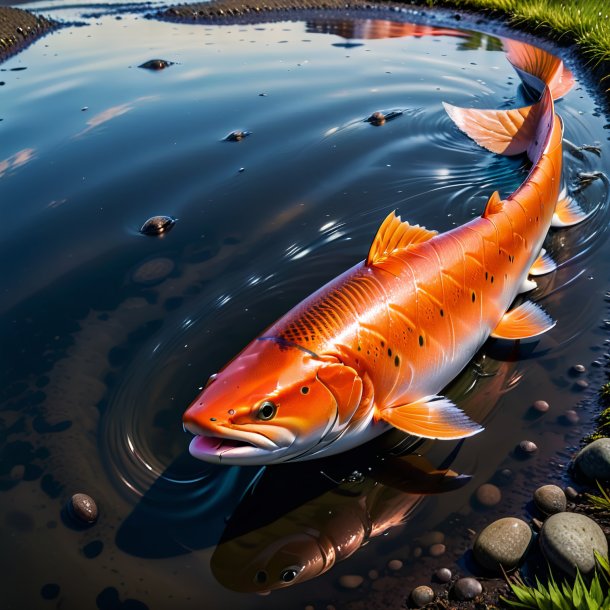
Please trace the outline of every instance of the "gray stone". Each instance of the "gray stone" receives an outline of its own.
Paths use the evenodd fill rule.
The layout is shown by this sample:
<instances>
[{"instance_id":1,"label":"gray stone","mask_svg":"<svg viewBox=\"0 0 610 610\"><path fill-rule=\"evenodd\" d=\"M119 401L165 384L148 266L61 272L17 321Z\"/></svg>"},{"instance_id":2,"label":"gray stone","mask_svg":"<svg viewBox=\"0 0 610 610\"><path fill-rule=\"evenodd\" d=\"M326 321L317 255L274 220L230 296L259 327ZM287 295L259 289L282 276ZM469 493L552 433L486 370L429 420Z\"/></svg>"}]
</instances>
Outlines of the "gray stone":
<instances>
[{"instance_id":1,"label":"gray stone","mask_svg":"<svg viewBox=\"0 0 610 610\"><path fill-rule=\"evenodd\" d=\"M397 559L393 559L389 561L387 565L389 569L395 571L400 570L403 566L403 562Z\"/></svg>"},{"instance_id":2,"label":"gray stone","mask_svg":"<svg viewBox=\"0 0 610 610\"><path fill-rule=\"evenodd\" d=\"M433 589L427 586L417 586L411 593L411 598L416 607L422 607L432 602L435 596Z\"/></svg>"},{"instance_id":3,"label":"gray stone","mask_svg":"<svg viewBox=\"0 0 610 610\"><path fill-rule=\"evenodd\" d=\"M533 403L533 409L540 413L544 413L548 411L550 407L548 402L547 402L543 400L538 400Z\"/></svg>"},{"instance_id":4,"label":"gray stone","mask_svg":"<svg viewBox=\"0 0 610 610\"><path fill-rule=\"evenodd\" d=\"M575 513L562 512L549 517L544 524L539 539L543 553L550 563L570 575L574 576L577 568L582 575L590 575L596 566L594 551L598 551L603 557L608 558L608 544L605 536L600 526L587 516Z\"/></svg>"},{"instance_id":5,"label":"gray stone","mask_svg":"<svg viewBox=\"0 0 610 610\"><path fill-rule=\"evenodd\" d=\"M452 575L452 571L447 568L440 568L435 571L435 576L438 581L442 583L446 583L451 581Z\"/></svg>"},{"instance_id":6,"label":"gray stone","mask_svg":"<svg viewBox=\"0 0 610 610\"><path fill-rule=\"evenodd\" d=\"M538 488L534 493L534 502L537 508L545 515L549 515L565 511L567 506L567 500L564 491L559 487L555 485L545 485Z\"/></svg>"},{"instance_id":7,"label":"gray stone","mask_svg":"<svg viewBox=\"0 0 610 610\"><path fill-rule=\"evenodd\" d=\"M578 474L591 481L598 480L606 480L610 479L610 438L600 438L586 446L579 452L574 460L574 466Z\"/></svg>"},{"instance_id":8,"label":"gray stone","mask_svg":"<svg viewBox=\"0 0 610 610\"><path fill-rule=\"evenodd\" d=\"M453 588L456 598L462 601L468 601L473 599L482 593L482 586L480 582L474 578L470 577L458 579Z\"/></svg>"},{"instance_id":9,"label":"gray stone","mask_svg":"<svg viewBox=\"0 0 610 610\"><path fill-rule=\"evenodd\" d=\"M77 493L72 496L69 502L69 512L82 522L90 524L95 522L98 517L98 508L92 497L82 493Z\"/></svg>"},{"instance_id":10,"label":"gray stone","mask_svg":"<svg viewBox=\"0 0 610 610\"><path fill-rule=\"evenodd\" d=\"M446 546L444 544L438 543L430 546L428 550L428 554L433 557L438 557L444 554L446 550Z\"/></svg>"},{"instance_id":11,"label":"gray stone","mask_svg":"<svg viewBox=\"0 0 610 610\"><path fill-rule=\"evenodd\" d=\"M530 455L536 452L538 449L537 445L532 441L528 440L524 440L519 443L518 447L521 453L526 455Z\"/></svg>"},{"instance_id":12,"label":"gray stone","mask_svg":"<svg viewBox=\"0 0 610 610\"><path fill-rule=\"evenodd\" d=\"M483 567L489 570L501 573L501 566L506 570L511 570L518 566L525 554L531 542L532 532L528 524L518 518L508 517L495 521L482 530L474 542L473 551L476 561Z\"/></svg>"},{"instance_id":13,"label":"gray stone","mask_svg":"<svg viewBox=\"0 0 610 610\"><path fill-rule=\"evenodd\" d=\"M485 483L476 490L475 496L478 503L482 506L487 508L492 507L500 503L502 496L500 489L497 486L490 483Z\"/></svg>"}]
</instances>

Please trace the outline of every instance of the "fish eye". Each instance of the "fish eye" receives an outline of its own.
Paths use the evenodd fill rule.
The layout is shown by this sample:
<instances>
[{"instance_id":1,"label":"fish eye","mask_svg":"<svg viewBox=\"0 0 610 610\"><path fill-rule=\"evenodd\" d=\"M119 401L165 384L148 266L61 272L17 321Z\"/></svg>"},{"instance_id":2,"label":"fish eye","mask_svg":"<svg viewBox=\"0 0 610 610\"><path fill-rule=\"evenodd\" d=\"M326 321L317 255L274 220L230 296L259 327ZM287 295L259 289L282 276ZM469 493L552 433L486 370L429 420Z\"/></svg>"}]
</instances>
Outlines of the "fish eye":
<instances>
[{"instance_id":1,"label":"fish eye","mask_svg":"<svg viewBox=\"0 0 610 610\"><path fill-rule=\"evenodd\" d=\"M301 394L305 395L308 394L309 390L309 387L305 386L302 386L300 392L301 390Z\"/></svg>"},{"instance_id":2,"label":"fish eye","mask_svg":"<svg viewBox=\"0 0 610 610\"><path fill-rule=\"evenodd\" d=\"M290 582L294 580L298 574L297 570L293 568L289 568L282 571L280 575L281 580L286 583Z\"/></svg>"},{"instance_id":3,"label":"fish eye","mask_svg":"<svg viewBox=\"0 0 610 610\"><path fill-rule=\"evenodd\" d=\"M261 570L256 573L254 579L255 583L260 584L264 584L267 580L267 574L265 571Z\"/></svg>"},{"instance_id":4,"label":"fish eye","mask_svg":"<svg viewBox=\"0 0 610 610\"><path fill-rule=\"evenodd\" d=\"M267 400L262 403L259 407L257 414L257 418L261 420L266 421L271 420L275 415L277 411L277 407L275 403Z\"/></svg>"}]
</instances>

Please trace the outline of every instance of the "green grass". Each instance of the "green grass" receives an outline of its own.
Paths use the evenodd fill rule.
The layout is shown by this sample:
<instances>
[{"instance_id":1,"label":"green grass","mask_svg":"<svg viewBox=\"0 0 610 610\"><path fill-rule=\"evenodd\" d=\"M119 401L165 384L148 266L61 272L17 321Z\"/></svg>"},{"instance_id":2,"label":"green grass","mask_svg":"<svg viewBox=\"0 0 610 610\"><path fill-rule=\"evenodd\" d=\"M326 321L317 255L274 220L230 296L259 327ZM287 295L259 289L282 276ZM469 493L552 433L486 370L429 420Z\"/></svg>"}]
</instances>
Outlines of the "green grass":
<instances>
[{"instance_id":1,"label":"green grass","mask_svg":"<svg viewBox=\"0 0 610 610\"><path fill-rule=\"evenodd\" d=\"M512 24L532 30L539 30L546 35L567 43L576 43L585 58L594 64L598 64L604 61L610 62L610 2L606 0L479 0L425 0L429 6L442 5L465 9L498 11L506 15Z\"/></svg>"},{"instance_id":2,"label":"green grass","mask_svg":"<svg viewBox=\"0 0 610 610\"><path fill-rule=\"evenodd\" d=\"M601 496L596 495L587 493L586 498L590 506L597 509L605 511L610 512L610 499L609 490L604 489L604 487L597 481L598 488L601 493Z\"/></svg>"}]
</instances>

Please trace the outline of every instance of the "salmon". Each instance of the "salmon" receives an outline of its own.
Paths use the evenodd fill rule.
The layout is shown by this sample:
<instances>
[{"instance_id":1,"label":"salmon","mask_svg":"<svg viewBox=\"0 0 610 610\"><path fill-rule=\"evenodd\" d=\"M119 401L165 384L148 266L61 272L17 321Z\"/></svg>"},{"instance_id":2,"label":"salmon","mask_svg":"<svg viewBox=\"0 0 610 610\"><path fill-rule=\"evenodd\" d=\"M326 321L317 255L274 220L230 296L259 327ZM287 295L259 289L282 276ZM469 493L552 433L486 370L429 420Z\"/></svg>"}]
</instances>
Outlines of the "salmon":
<instances>
[{"instance_id":1,"label":"salmon","mask_svg":"<svg viewBox=\"0 0 610 610\"><path fill-rule=\"evenodd\" d=\"M325 285L263 332L217 374L183 414L184 427L196 436L190 443L190 454L205 461L228 464L263 464L311 459L342 452L368 441L393 427L413 436L438 439L463 439L484 430L441 392L461 372L489 337L512 341L535 338L552 329L556 322L539 306L529 300L511 308L517 296L536 287L534 277L552 272L557 266L541 247L551 226L564 227L580 222L588 216L562 189L562 121L555 111L554 100L568 92L575 81L561 60L532 45L505 40L505 53L528 88L540 98L530 106L507 110L467 109L445 104L446 111L459 129L481 146L499 155L527 154L532 164L526 179L516 191L504 198L494 191L480 217L442 234L404 221L392 211L381 224L365 260Z\"/></svg>"}]
</instances>

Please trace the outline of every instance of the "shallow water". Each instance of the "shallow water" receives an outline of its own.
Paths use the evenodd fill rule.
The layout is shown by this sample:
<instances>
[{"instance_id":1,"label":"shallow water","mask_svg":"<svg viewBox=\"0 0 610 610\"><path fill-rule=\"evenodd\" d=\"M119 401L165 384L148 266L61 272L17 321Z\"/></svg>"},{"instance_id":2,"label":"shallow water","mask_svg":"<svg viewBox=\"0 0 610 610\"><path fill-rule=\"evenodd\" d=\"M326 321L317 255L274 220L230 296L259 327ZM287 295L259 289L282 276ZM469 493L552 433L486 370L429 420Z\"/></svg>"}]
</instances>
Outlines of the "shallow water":
<instances>
[{"instance_id":1,"label":"shallow water","mask_svg":"<svg viewBox=\"0 0 610 610\"><path fill-rule=\"evenodd\" d=\"M593 392L576 387L569 367L581 361L595 380L594 360L604 355L604 293L609 280L607 183L598 181L577 195L584 208L599 210L584 225L549 235L547 249L561 265L532 295L559 323L535 345L516 349L489 344L448 391L487 430L463 443L425 443L417 449L427 461L400 455L408 443L398 434L339 459L266 469L208 466L189 457L180 415L206 379L271 322L318 287L364 257L380 221L394 208L406 219L442 232L477 215L493 189L507 195L526 177L525 160L501 158L480 149L457 131L441 107L442 100L465 106L492 107L522 105L525 98L496 38L475 32L450 30L419 37L393 13L351 19L313 14L301 21L214 26L161 23L128 14L95 14L55 3L52 14L86 23L53 33L0 66L0 195L4 230L0 239L1 288L0 549L6 608L301 608L307 604L344 606L358 597L398 607L411 586L426 582L434 568L458 561L469 546L468 533L497 514L529 515L527 502L537 483L557 480L591 418L585 398ZM577 145L600 141L603 154L565 152L566 180L571 185L579 171L608 171L608 120L579 84L559 105L567 139ZM67 498L81 490L98 499L101 519L89 529L78 529L60 512ZM503 503L487 513L471 501L474 490L507 467L513 472L502 480ZM416 559L419 535L430 530L445 533L446 555ZM144 220L158 213L179 218L172 231L158 239L137 233ZM239 591L271 588L287 569L301 568L309 558L310 570L267 598ZM343 555L327 572L319 567L321 540L342 541ZM533 459L520 461L512 450L525 437L541 447ZM363 120L376 110L397 110L398 117L377 128ZM360 590L345 590L337 581L345 573L367 576ZM437 481L429 472L442 465L472 477ZM530 404L541 397L553 405L547 416L531 418ZM176 63L155 73L136 67L155 57ZM576 406L583 425L564 426L561 415ZM390 558L405 561L399 580L385 567ZM238 143L223 139L238 128L252 134ZM382 576L373 583L367 575L372 568ZM292 541L282 552L277 540Z\"/></svg>"}]
</instances>

